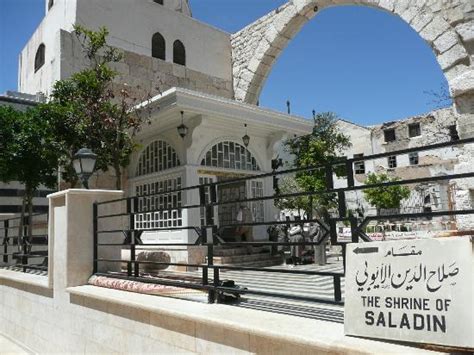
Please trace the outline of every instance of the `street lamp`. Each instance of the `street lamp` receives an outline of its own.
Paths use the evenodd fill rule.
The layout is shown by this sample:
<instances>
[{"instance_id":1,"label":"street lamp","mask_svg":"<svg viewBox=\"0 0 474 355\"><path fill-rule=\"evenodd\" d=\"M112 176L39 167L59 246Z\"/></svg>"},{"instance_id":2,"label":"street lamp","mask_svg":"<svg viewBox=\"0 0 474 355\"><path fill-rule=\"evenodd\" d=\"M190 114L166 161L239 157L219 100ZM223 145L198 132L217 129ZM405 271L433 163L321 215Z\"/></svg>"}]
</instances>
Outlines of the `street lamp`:
<instances>
[{"instance_id":1,"label":"street lamp","mask_svg":"<svg viewBox=\"0 0 474 355\"><path fill-rule=\"evenodd\" d=\"M184 139L186 136L188 132L188 128L184 123L184 113L185 112L181 111L181 116L182 120L181 125L178 126L177 129L179 135Z\"/></svg>"},{"instance_id":2,"label":"street lamp","mask_svg":"<svg viewBox=\"0 0 474 355\"><path fill-rule=\"evenodd\" d=\"M94 171L95 166L97 157L97 155L93 153L90 149L86 148L82 148L73 156L73 166L76 173L80 179L83 185L87 189L89 189L88 182L90 177Z\"/></svg>"},{"instance_id":3,"label":"street lamp","mask_svg":"<svg viewBox=\"0 0 474 355\"><path fill-rule=\"evenodd\" d=\"M246 132L244 136L242 138L243 142L245 147L248 147L250 141L250 137L248 136L247 129L247 124L244 125L244 126L246 130Z\"/></svg>"}]
</instances>

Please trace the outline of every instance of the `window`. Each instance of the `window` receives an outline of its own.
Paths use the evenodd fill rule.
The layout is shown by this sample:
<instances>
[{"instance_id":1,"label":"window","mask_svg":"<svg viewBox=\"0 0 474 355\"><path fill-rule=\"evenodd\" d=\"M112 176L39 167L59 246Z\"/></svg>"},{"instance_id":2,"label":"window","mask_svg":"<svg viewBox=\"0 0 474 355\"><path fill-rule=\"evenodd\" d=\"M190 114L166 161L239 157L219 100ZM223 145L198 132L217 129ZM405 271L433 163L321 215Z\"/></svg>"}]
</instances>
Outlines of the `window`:
<instances>
[{"instance_id":1,"label":"window","mask_svg":"<svg viewBox=\"0 0 474 355\"><path fill-rule=\"evenodd\" d=\"M164 1L162 0L152 0L156 3L162 5L164 4Z\"/></svg>"},{"instance_id":2,"label":"window","mask_svg":"<svg viewBox=\"0 0 474 355\"><path fill-rule=\"evenodd\" d=\"M410 165L418 165L419 163L419 156L417 152L412 152L414 153L409 153L409 161Z\"/></svg>"},{"instance_id":3,"label":"window","mask_svg":"<svg viewBox=\"0 0 474 355\"><path fill-rule=\"evenodd\" d=\"M48 5L48 9L49 11L54 4L54 0L49 0Z\"/></svg>"},{"instance_id":4,"label":"window","mask_svg":"<svg viewBox=\"0 0 474 355\"><path fill-rule=\"evenodd\" d=\"M415 123L413 124L409 124L408 126L409 136L410 138L415 137L421 136L421 128L419 123Z\"/></svg>"},{"instance_id":5,"label":"window","mask_svg":"<svg viewBox=\"0 0 474 355\"><path fill-rule=\"evenodd\" d=\"M260 168L256 160L248 150L243 146L237 143L226 141L214 145L206 154L201 163L201 165L206 166L223 168L239 170L260 171Z\"/></svg>"},{"instance_id":6,"label":"window","mask_svg":"<svg viewBox=\"0 0 474 355\"><path fill-rule=\"evenodd\" d=\"M397 167L397 157L395 156L389 156L388 159L388 166L391 170L392 169Z\"/></svg>"},{"instance_id":7,"label":"window","mask_svg":"<svg viewBox=\"0 0 474 355\"><path fill-rule=\"evenodd\" d=\"M157 140L148 145L145 149L141 154L138 164L136 172L136 176L140 176L154 173L180 166L180 161L176 152L175 149L165 142L160 140Z\"/></svg>"},{"instance_id":8,"label":"window","mask_svg":"<svg viewBox=\"0 0 474 355\"><path fill-rule=\"evenodd\" d=\"M150 229L178 227L182 226L182 212L180 208L182 205L181 191L165 193L163 192L181 189L181 177L175 178L168 178L136 186L136 196L138 196L138 212L135 216L135 228L142 230ZM170 210L161 211L167 208Z\"/></svg>"},{"instance_id":9,"label":"window","mask_svg":"<svg viewBox=\"0 0 474 355\"><path fill-rule=\"evenodd\" d=\"M206 224L206 208L204 207L200 207L200 218L201 226L207 225ZM199 184L202 185L209 184L215 181L212 177L199 177ZM204 189L204 196L206 203L210 203L211 202L210 191L210 186L206 186ZM212 214L212 209L211 212Z\"/></svg>"},{"instance_id":10,"label":"window","mask_svg":"<svg viewBox=\"0 0 474 355\"><path fill-rule=\"evenodd\" d=\"M449 133L449 134L451 141L456 141L460 139L459 136L456 125L452 125L448 127Z\"/></svg>"},{"instance_id":11,"label":"window","mask_svg":"<svg viewBox=\"0 0 474 355\"><path fill-rule=\"evenodd\" d=\"M255 222L263 222L264 220L264 201L253 201L255 202L251 202L251 209L254 223ZM258 198L263 197L263 191L264 193L263 185L263 181L257 180L253 180L250 182L251 192L251 198Z\"/></svg>"},{"instance_id":12,"label":"window","mask_svg":"<svg viewBox=\"0 0 474 355\"><path fill-rule=\"evenodd\" d=\"M356 161L358 162L354 162L354 168L355 174L365 174L365 162L363 161ZM359 158L364 156L364 154L354 154L354 158Z\"/></svg>"},{"instance_id":13,"label":"window","mask_svg":"<svg viewBox=\"0 0 474 355\"><path fill-rule=\"evenodd\" d=\"M42 44L38 47L37 53L36 51L34 66L35 72L37 71L44 65L45 61L45 46L46 45Z\"/></svg>"},{"instance_id":14,"label":"window","mask_svg":"<svg viewBox=\"0 0 474 355\"><path fill-rule=\"evenodd\" d=\"M159 33L155 33L152 38L152 57L164 60L166 59L166 43L164 37Z\"/></svg>"},{"instance_id":15,"label":"window","mask_svg":"<svg viewBox=\"0 0 474 355\"><path fill-rule=\"evenodd\" d=\"M391 142L396 140L395 129L386 129L388 130L384 130L384 134L385 142Z\"/></svg>"},{"instance_id":16,"label":"window","mask_svg":"<svg viewBox=\"0 0 474 355\"><path fill-rule=\"evenodd\" d=\"M182 42L178 40L176 40L173 45L173 62L184 66L186 65L186 53L185 48Z\"/></svg>"}]
</instances>

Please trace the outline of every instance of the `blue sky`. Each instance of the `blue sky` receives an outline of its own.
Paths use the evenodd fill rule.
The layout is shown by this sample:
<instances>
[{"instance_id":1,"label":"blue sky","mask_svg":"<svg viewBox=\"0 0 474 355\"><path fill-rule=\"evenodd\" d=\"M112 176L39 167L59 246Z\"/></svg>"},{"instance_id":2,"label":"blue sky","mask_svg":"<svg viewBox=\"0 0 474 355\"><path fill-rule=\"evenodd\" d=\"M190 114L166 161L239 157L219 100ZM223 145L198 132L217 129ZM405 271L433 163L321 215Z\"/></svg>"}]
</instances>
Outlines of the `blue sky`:
<instances>
[{"instance_id":1,"label":"blue sky","mask_svg":"<svg viewBox=\"0 0 474 355\"><path fill-rule=\"evenodd\" d=\"M333 111L343 118L365 125L380 123L430 111L435 105L431 96L425 92L438 91L445 83L445 79L433 53L426 43L409 26L396 16L366 7L346 6L324 10L308 23L289 45L275 64L263 90L260 100L260 105L286 112L286 101L291 100L292 113L307 117L311 117L311 111ZM44 0L0 0L0 92L17 87L17 59L20 51L44 15ZM285 2L284 0L190 0L194 17L231 33L236 31Z\"/></svg>"}]
</instances>

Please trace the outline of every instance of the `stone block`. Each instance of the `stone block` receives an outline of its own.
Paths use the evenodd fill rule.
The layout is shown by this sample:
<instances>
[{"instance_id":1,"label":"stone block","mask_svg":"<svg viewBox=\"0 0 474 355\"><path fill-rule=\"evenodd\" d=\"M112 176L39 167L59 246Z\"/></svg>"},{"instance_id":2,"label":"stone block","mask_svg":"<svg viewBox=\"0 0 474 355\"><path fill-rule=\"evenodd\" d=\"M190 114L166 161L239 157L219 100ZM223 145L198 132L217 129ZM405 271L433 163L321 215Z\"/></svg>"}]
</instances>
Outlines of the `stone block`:
<instances>
[{"instance_id":1,"label":"stone block","mask_svg":"<svg viewBox=\"0 0 474 355\"><path fill-rule=\"evenodd\" d=\"M445 70L445 75L448 81L452 80L461 75L465 72L471 70L468 65L463 64L459 64L455 66L446 71Z\"/></svg>"},{"instance_id":2,"label":"stone block","mask_svg":"<svg viewBox=\"0 0 474 355\"><path fill-rule=\"evenodd\" d=\"M378 6L383 9L388 11L392 12L394 11L395 3L397 1L393 0L380 0Z\"/></svg>"},{"instance_id":3,"label":"stone block","mask_svg":"<svg viewBox=\"0 0 474 355\"><path fill-rule=\"evenodd\" d=\"M459 44L457 44L446 52L438 56L438 61L442 69L447 69L464 60L468 58L468 55L465 49Z\"/></svg>"},{"instance_id":4,"label":"stone block","mask_svg":"<svg viewBox=\"0 0 474 355\"><path fill-rule=\"evenodd\" d=\"M449 82L452 95L455 97L467 94L474 94L474 71L472 69L468 71L453 79Z\"/></svg>"},{"instance_id":5,"label":"stone block","mask_svg":"<svg viewBox=\"0 0 474 355\"><path fill-rule=\"evenodd\" d=\"M458 36L454 30L449 30L436 39L433 43L434 48L440 53L444 53L458 43L459 38Z\"/></svg>"},{"instance_id":6,"label":"stone block","mask_svg":"<svg viewBox=\"0 0 474 355\"><path fill-rule=\"evenodd\" d=\"M409 6L404 12L400 14L400 16L405 22L410 23L421 10L418 7L414 6Z\"/></svg>"},{"instance_id":7,"label":"stone block","mask_svg":"<svg viewBox=\"0 0 474 355\"><path fill-rule=\"evenodd\" d=\"M443 17L453 26L457 25L459 22L463 21L464 17L464 13L462 10L461 6L457 6L457 7L449 9L446 9L443 13Z\"/></svg>"},{"instance_id":8,"label":"stone block","mask_svg":"<svg viewBox=\"0 0 474 355\"><path fill-rule=\"evenodd\" d=\"M474 20L471 20L471 21L457 25L455 28L456 30L459 34L464 42L469 42L474 41Z\"/></svg>"},{"instance_id":9,"label":"stone block","mask_svg":"<svg viewBox=\"0 0 474 355\"><path fill-rule=\"evenodd\" d=\"M414 30L418 32L420 32L434 19L433 14L429 13L430 12L421 11L412 19L410 23Z\"/></svg>"},{"instance_id":10,"label":"stone block","mask_svg":"<svg viewBox=\"0 0 474 355\"><path fill-rule=\"evenodd\" d=\"M436 39L449 30L450 26L447 21L445 21L442 17L438 16L437 16L420 32L420 36L430 43L431 43Z\"/></svg>"}]
</instances>

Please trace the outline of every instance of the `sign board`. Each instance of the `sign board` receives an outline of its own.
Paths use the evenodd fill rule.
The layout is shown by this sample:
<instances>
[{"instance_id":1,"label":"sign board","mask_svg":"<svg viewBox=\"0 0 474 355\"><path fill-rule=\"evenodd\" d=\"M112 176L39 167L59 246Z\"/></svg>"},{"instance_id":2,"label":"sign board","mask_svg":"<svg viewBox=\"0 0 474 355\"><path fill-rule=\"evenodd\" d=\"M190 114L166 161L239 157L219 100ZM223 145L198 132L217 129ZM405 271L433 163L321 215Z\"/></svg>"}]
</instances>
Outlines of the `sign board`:
<instances>
[{"instance_id":1,"label":"sign board","mask_svg":"<svg viewBox=\"0 0 474 355\"><path fill-rule=\"evenodd\" d=\"M469 237L459 238L450 238L392 241L351 244L347 246L347 257L345 287L345 334L359 336L460 347L474 348L474 261L473 246Z\"/></svg>"}]
</instances>

